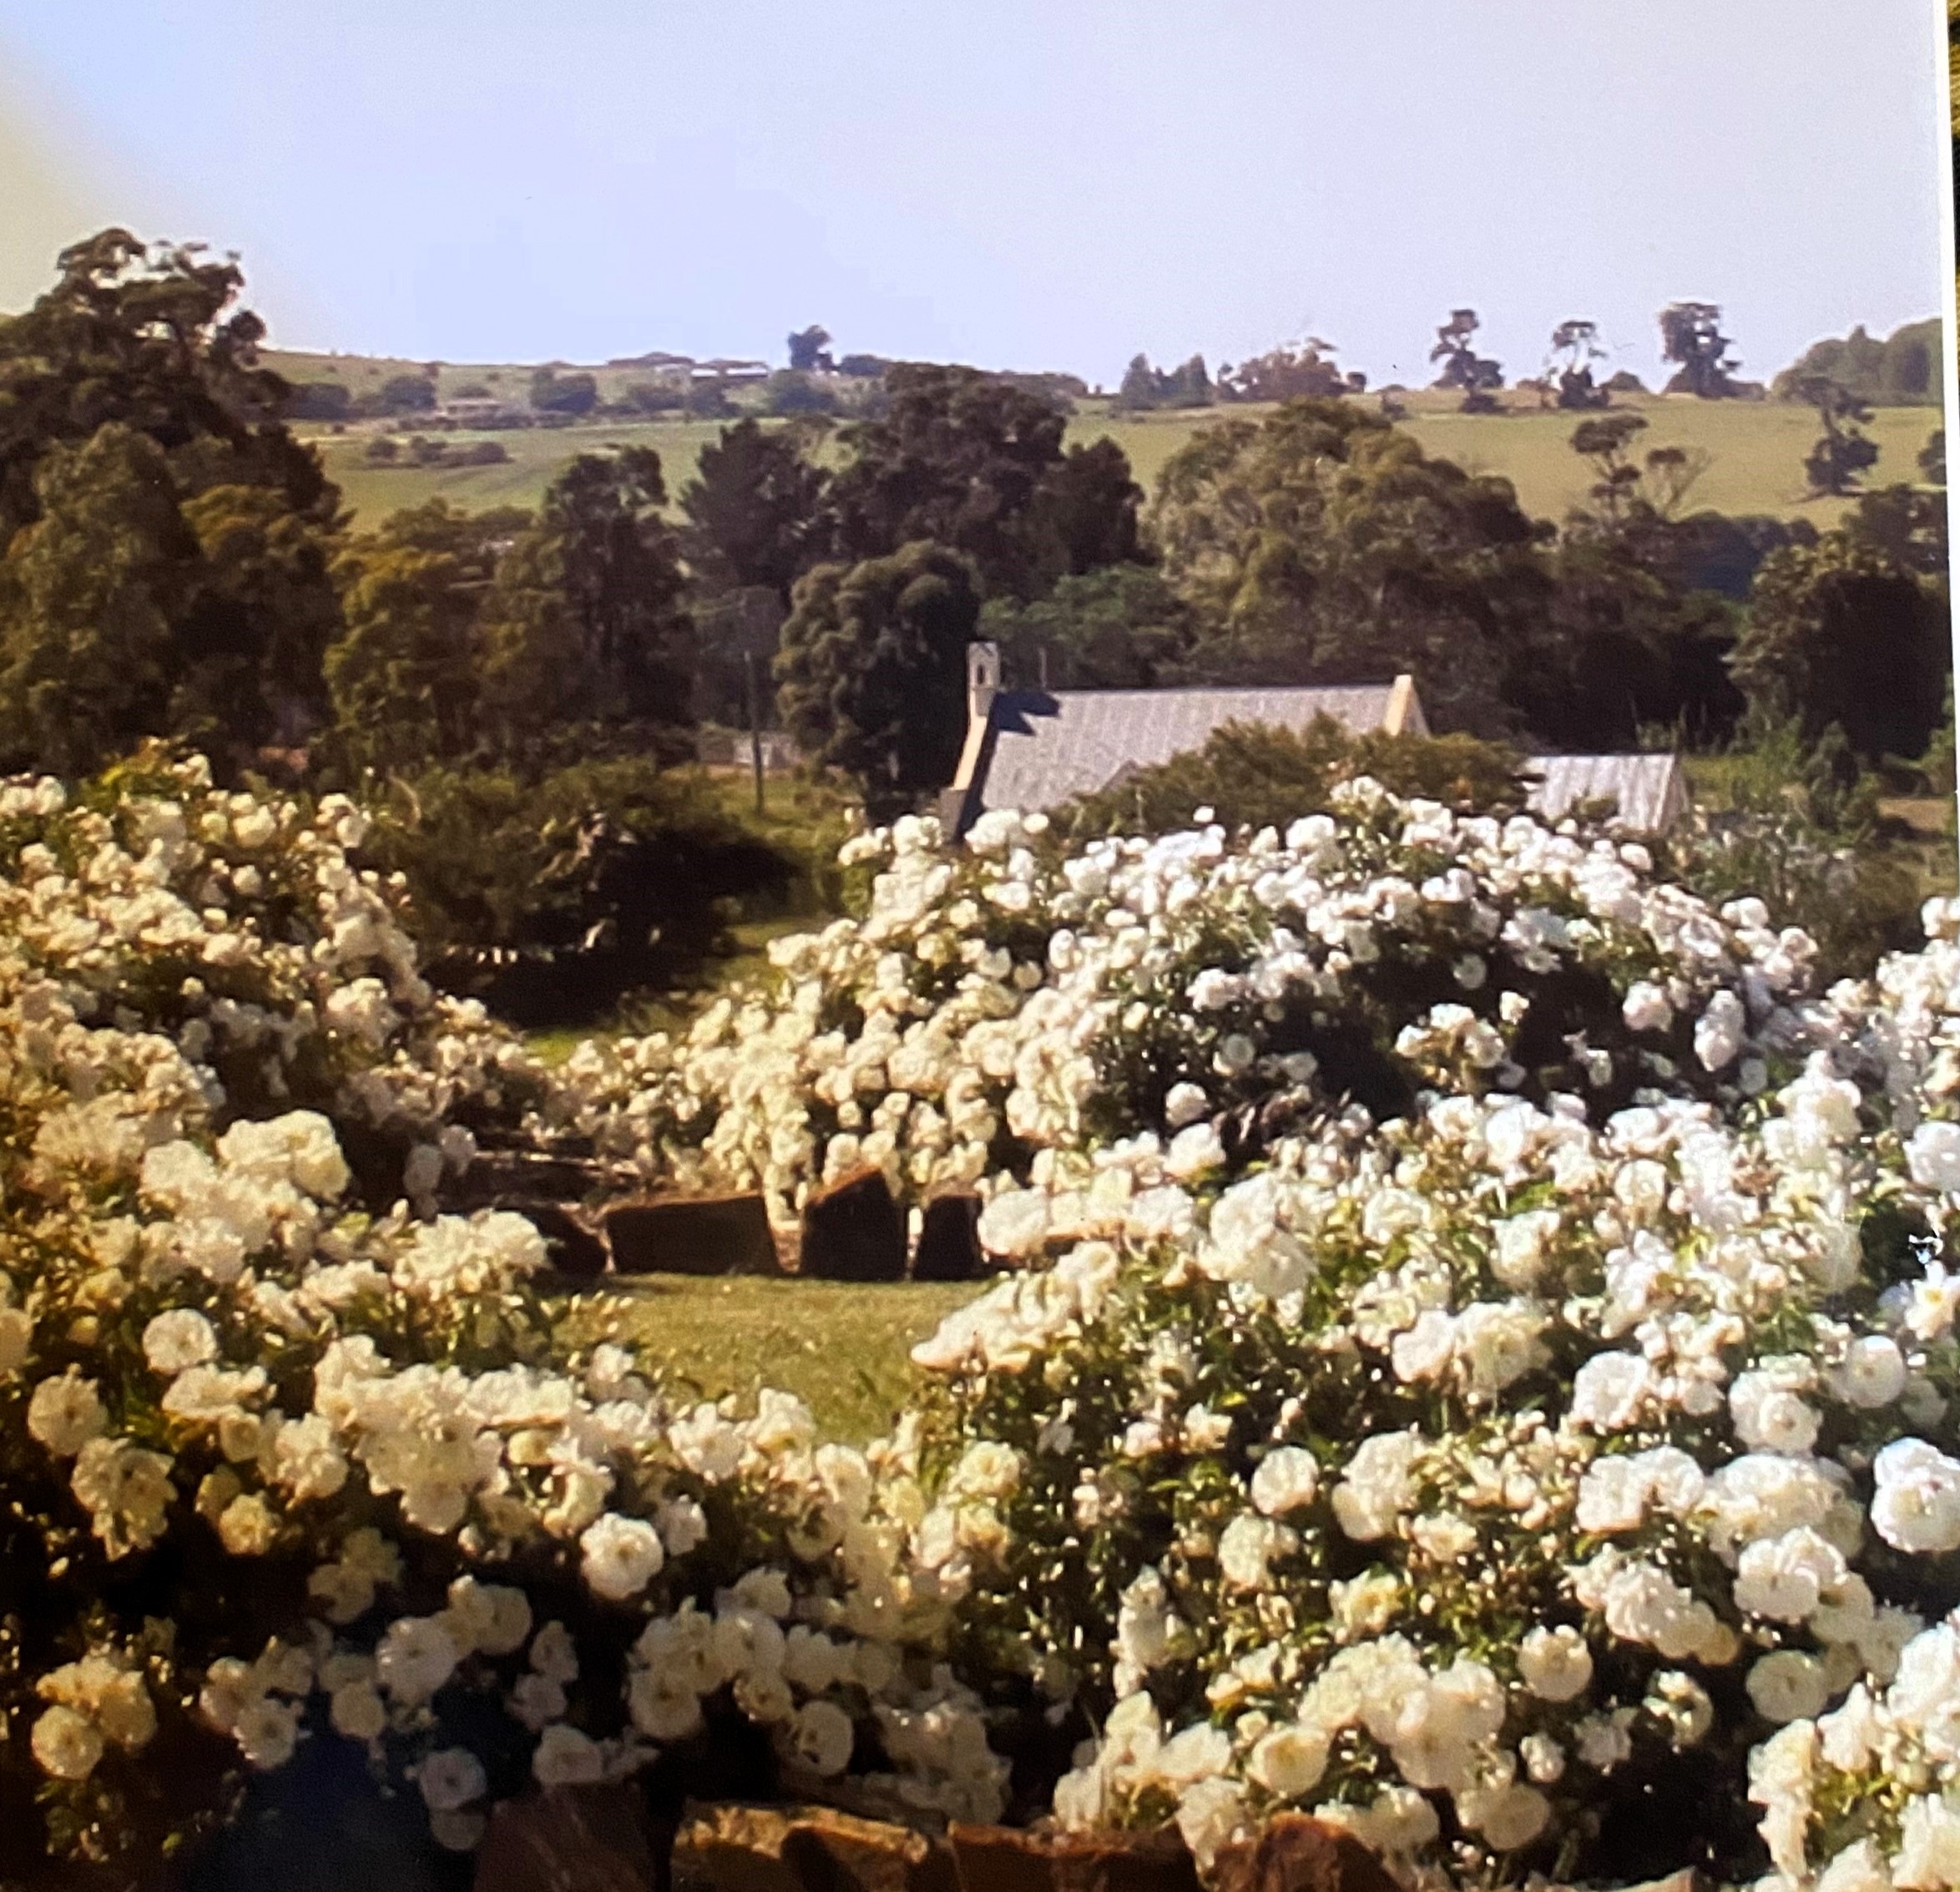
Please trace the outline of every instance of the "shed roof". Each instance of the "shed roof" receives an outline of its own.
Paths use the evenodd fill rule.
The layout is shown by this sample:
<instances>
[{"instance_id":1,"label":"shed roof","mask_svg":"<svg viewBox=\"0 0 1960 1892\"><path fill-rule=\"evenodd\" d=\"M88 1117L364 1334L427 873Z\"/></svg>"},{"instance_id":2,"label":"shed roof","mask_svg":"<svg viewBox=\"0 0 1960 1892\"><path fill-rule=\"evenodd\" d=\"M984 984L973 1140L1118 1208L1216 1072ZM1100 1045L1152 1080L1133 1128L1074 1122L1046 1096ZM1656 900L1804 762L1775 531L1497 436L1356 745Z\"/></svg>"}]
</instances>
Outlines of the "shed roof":
<instances>
[{"instance_id":1,"label":"shed roof","mask_svg":"<svg viewBox=\"0 0 1960 1892\"><path fill-rule=\"evenodd\" d=\"M1528 807L1548 821L1557 822L1582 802L1611 801L1617 804L1619 818L1629 827L1649 832L1662 832L1687 809L1689 797L1680 757L1671 753L1548 756L1531 757L1528 767L1543 777L1529 795Z\"/></svg>"},{"instance_id":2,"label":"shed roof","mask_svg":"<svg viewBox=\"0 0 1960 1892\"><path fill-rule=\"evenodd\" d=\"M1113 786L1134 770L1154 766L1200 748L1215 731L1231 722L1250 722L1303 731L1324 712L1358 734L1387 726L1397 685L1386 682L1351 686L1057 691L1003 691L994 695L989 711L987 752L980 761L978 807L1043 810ZM1420 705L1410 696L1403 727L1413 732L1424 730Z\"/></svg>"}]
</instances>

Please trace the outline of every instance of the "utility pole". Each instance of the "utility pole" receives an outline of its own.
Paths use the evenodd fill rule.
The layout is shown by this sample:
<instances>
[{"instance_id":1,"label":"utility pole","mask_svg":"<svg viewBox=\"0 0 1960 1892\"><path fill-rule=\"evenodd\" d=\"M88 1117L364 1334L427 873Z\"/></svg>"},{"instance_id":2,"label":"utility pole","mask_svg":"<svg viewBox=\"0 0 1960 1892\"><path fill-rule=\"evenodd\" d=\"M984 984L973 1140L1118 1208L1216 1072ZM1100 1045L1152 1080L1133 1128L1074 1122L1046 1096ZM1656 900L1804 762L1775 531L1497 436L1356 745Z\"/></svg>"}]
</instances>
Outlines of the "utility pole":
<instances>
[{"instance_id":1,"label":"utility pole","mask_svg":"<svg viewBox=\"0 0 1960 1892\"><path fill-rule=\"evenodd\" d=\"M757 675L757 657L751 650L745 653L744 660L755 810L757 816L763 814L765 805L764 767L760 726L760 692Z\"/></svg>"}]
</instances>

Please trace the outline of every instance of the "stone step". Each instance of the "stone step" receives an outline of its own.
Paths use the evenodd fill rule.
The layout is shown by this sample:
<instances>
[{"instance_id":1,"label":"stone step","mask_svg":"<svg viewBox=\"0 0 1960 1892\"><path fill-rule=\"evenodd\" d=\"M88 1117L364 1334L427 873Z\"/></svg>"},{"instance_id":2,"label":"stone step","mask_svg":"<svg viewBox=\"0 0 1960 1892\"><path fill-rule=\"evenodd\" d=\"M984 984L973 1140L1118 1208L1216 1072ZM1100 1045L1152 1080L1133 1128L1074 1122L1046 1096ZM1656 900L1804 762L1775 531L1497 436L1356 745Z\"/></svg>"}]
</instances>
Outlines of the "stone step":
<instances>
[{"instance_id":1,"label":"stone step","mask_svg":"<svg viewBox=\"0 0 1960 1892\"><path fill-rule=\"evenodd\" d=\"M721 1196L668 1197L614 1203L604 1211L604 1225L614 1270L620 1274L663 1272L700 1276L774 1274L781 1271L777 1247L762 1195L749 1193Z\"/></svg>"},{"instance_id":2,"label":"stone step","mask_svg":"<svg viewBox=\"0 0 1960 1892\"><path fill-rule=\"evenodd\" d=\"M1230 1844L1220 1849L1213 1866L1213 1892L1402 1892L1398 1883L1373 1852L1351 1833L1305 1815L1281 1814L1272 1818L1255 1839Z\"/></svg>"},{"instance_id":3,"label":"stone step","mask_svg":"<svg viewBox=\"0 0 1960 1892\"><path fill-rule=\"evenodd\" d=\"M1195 1863L1175 1827L1144 1833L1113 1832L1087 1834L954 1824L948 1833L961 1892L1200 1892Z\"/></svg>"},{"instance_id":4,"label":"stone step","mask_svg":"<svg viewBox=\"0 0 1960 1892\"><path fill-rule=\"evenodd\" d=\"M866 1166L843 1178L831 1187L812 1196L805 1207L798 1273L810 1278L854 1282L897 1282L905 1277L907 1247L905 1219L881 1170Z\"/></svg>"},{"instance_id":5,"label":"stone step","mask_svg":"<svg viewBox=\"0 0 1960 1892\"><path fill-rule=\"evenodd\" d=\"M649 1892L664 1880L640 1792L631 1784L590 1785L538 1789L496 1806L477 1857L472 1892Z\"/></svg>"},{"instance_id":6,"label":"stone step","mask_svg":"<svg viewBox=\"0 0 1960 1892\"><path fill-rule=\"evenodd\" d=\"M968 1193L947 1193L934 1197L926 1205L912 1267L912 1278L922 1282L962 1282L984 1279L992 1271L976 1232L982 1206L978 1196Z\"/></svg>"}]
</instances>

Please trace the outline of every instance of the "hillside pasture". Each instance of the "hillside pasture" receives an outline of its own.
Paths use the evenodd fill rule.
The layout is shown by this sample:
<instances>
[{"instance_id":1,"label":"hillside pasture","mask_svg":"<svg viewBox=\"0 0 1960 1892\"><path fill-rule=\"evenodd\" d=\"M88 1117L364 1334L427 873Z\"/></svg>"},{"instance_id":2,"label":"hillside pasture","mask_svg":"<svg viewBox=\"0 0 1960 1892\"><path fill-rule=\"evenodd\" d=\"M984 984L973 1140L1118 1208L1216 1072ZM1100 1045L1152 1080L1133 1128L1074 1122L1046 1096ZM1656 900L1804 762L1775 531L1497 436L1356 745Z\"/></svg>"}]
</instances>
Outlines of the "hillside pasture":
<instances>
[{"instance_id":1,"label":"hillside pasture","mask_svg":"<svg viewBox=\"0 0 1960 1892\"><path fill-rule=\"evenodd\" d=\"M482 438L499 441L510 456L507 463L464 467L373 467L364 457L375 423L357 423L341 433L306 427L356 519L371 524L389 512L441 496L467 509L536 505L553 477L578 453L634 443L659 451L672 496L691 478L702 446L717 437L721 422L664 417L482 433L444 431L439 438L461 448ZM1804 405L1766 402L1703 402L1689 397L1634 397L1619 404L1648 419L1637 450L1673 446L1709 457L1708 468L1687 497L1687 509L1810 519L1821 529L1835 523L1850 502L1807 497L1801 463L1819 432L1815 413ZM1507 394L1508 412L1465 416L1452 397L1421 392L1405 397L1404 425L1429 453L1512 481L1527 512L1556 521L1584 499L1593 471L1569 447L1578 416L1537 408L1530 395ZM1134 414L1115 413L1099 401L1081 402L1068 428L1071 445L1109 438L1122 446L1146 493L1153 490L1165 463L1200 429L1235 417L1256 420L1270 410L1257 406ZM1881 450L1868 486L1917 480L1917 457L1942 417L1932 407L1880 407L1867 429ZM397 430L412 435L414 421L405 417Z\"/></svg>"},{"instance_id":2,"label":"hillside pasture","mask_svg":"<svg viewBox=\"0 0 1960 1892\"><path fill-rule=\"evenodd\" d=\"M1770 402L1713 402L1652 396L1619 399L1615 406L1639 413L1649 423L1635 451L1674 446L1710 457L1708 469L1687 496L1686 509L1809 519L1821 529L1834 523L1850 502L1807 498L1802 463L1820 432L1816 416L1808 406ZM1571 436L1582 415L1538 409L1532 395L1505 392L1506 412L1464 415L1455 397L1423 392L1397 397L1407 411L1401 422L1430 454L1453 460L1467 470L1511 479L1527 513L1555 521L1583 500L1594 477L1590 465L1571 450ZM1253 407L1116 415L1099 403L1071 422L1070 441L1112 438L1124 448L1140 484L1151 492L1166 461L1200 428L1239 415L1255 419L1269 410ZM1867 483L1873 487L1919 479L1917 457L1942 417L1932 407L1877 409L1867 430L1882 456Z\"/></svg>"}]
</instances>

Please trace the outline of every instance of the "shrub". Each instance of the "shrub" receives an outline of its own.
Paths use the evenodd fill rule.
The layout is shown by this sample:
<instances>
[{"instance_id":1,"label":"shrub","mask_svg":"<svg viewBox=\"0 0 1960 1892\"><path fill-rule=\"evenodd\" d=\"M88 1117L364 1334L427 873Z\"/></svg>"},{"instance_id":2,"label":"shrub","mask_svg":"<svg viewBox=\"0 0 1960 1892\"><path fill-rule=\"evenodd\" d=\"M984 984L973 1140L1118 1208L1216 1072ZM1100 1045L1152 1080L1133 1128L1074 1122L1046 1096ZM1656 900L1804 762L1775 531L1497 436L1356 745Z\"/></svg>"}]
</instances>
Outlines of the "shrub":
<instances>
[{"instance_id":1,"label":"shrub","mask_svg":"<svg viewBox=\"0 0 1960 1892\"><path fill-rule=\"evenodd\" d=\"M1336 782L1365 773L1397 793L1437 800L1468 811L1522 808L1528 792L1522 757L1506 746L1468 736L1355 736L1324 712L1301 733L1260 724L1229 724L1213 734L1200 750L1133 772L1107 790L1068 804L1054 817L1058 832L1076 837L1098 834L1159 834L1187 827L1200 809L1229 832L1285 827L1303 815L1325 811Z\"/></svg>"},{"instance_id":2,"label":"shrub","mask_svg":"<svg viewBox=\"0 0 1960 1892\"><path fill-rule=\"evenodd\" d=\"M1952 1217L1960 1186L1960 902L1932 903L1926 946L1820 994L1811 942L1747 897L1717 908L1656 876L1646 851L1612 834L1456 812L1356 777L1281 832L1205 829L1055 849L1040 817L988 816L958 855L911 818L844 850L871 886L863 920L776 946L774 981L730 996L685 1038L584 1049L548 1079L481 1015L429 991L387 883L357 871L353 807L212 792L202 771L148 759L73 796L51 782L0 789L0 1556L18 1611L0 1675L0 1874L93 1859L105 1884L154 1883L164 1834L209 1813L227 1769L346 1753L420 1800L445 1845L473 1845L489 1803L536 1782L644 1777L649 1793L829 1794L927 1819L992 1819L1013 1805L1069 1826L1177 1824L1200 1857L1287 1806L1348 1826L1396 1861L1501 1880L1638 1878L1695 1861L1731 1883L1939 1885L1952 1852L1960 1466ZM836 1161L881 1163L914 1191L963 1174L983 1187L982 1242L1016 1268L917 1351L938 1389L870 1452L825 1447L796 1402L764 1394L755 1413L669 1404L624 1348L563 1353L528 1287L543 1245L518 1217L441 1212L467 1121L568 1125L674 1179L750 1172L792 1196ZM376 1135L408 1147L391 1178L360 1173Z\"/></svg>"},{"instance_id":3,"label":"shrub","mask_svg":"<svg viewBox=\"0 0 1960 1892\"><path fill-rule=\"evenodd\" d=\"M473 1845L487 1803L528 1783L624 1777L653 1763L683 1792L692 1753L747 1792L792 1791L849 1766L863 1728L882 1728L887 1781L957 1817L993 1817L1003 1776L958 1688L918 1664L942 1614L892 1565L903 1535L861 1454L819 1445L798 1404L766 1396L755 1416L665 1404L619 1348L562 1353L530 1283L544 1250L522 1217L437 1212L479 1127L544 1105L543 1074L475 1008L439 997L421 977L388 886L350 864L362 821L351 805L214 793L203 771L147 758L73 796L51 781L0 786L0 1565L7 1571L0 1718L0 1880L154 1885L172 1842L209 1829L240 1770L276 1771L305 1743L411 1792L445 1845Z\"/></svg>"},{"instance_id":4,"label":"shrub","mask_svg":"<svg viewBox=\"0 0 1960 1892\"><path fill-rule=\"evenodd\" d=\"M498 771L439 767L394 783L379 805L366 847L377 865L402 875L422 937L432 953L429 976L442 988L482 999L500 1014L533 1025L589 1022L634 987L669 984L686 975L722 941L732 903L786 887L794 867L697 788L645 761L627 759L573 765L535 781Z\"/></svg>"}]
</instances>

